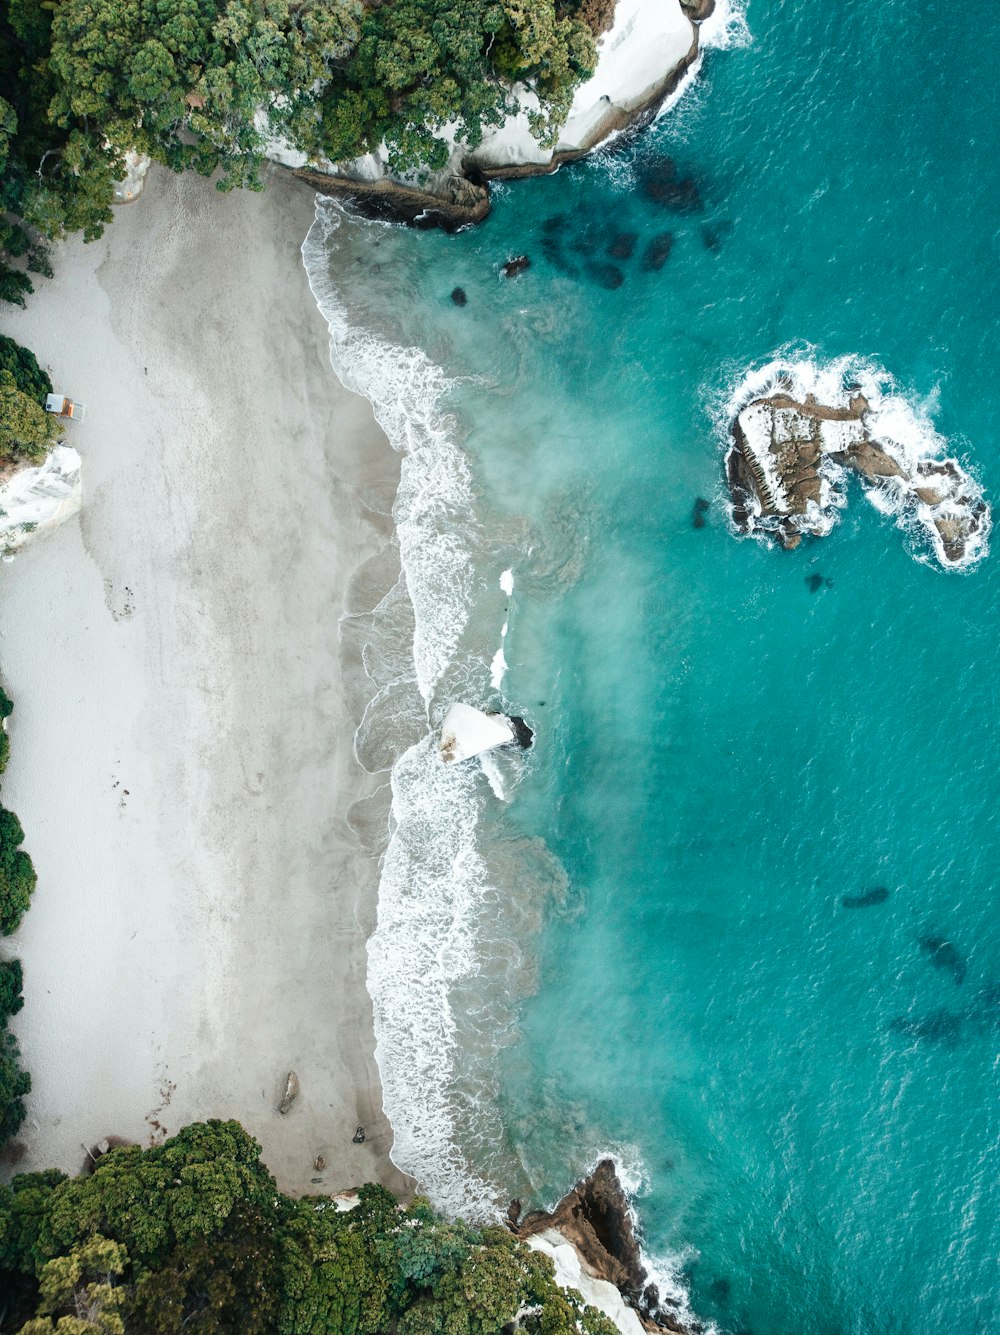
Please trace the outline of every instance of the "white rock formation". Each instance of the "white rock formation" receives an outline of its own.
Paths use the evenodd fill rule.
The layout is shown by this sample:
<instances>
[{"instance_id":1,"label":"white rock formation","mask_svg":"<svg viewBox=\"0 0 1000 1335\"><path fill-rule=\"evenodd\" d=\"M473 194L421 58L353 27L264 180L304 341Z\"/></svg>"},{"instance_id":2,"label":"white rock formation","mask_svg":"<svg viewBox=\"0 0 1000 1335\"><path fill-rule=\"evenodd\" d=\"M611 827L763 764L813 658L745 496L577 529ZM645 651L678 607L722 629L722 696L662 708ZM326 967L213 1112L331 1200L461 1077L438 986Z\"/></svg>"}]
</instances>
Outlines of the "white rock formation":
<instances>
[{"instance_id":1,"label":"white rock formation","mask_svg":"<svg viewBox=\"0 0 1000 1335\"><path fill-rule=\"evenodd\" d=\"M455 140L455 126L442 128L441 137L452 143L452 153L446 168L425 178L403 177L405 184L416 185L433 194L443 193L442 187L468 163L484 170L535 166L543 170L562 154L591 150L620 128L633 116L658 100L697 45L696 28L676 0L618 0L613 27L598 40L598 63L593 76L578 88L567 121L554 148L543 148L529 131L528 111L538 108L536 95L524 89L516 90L523 109L498 129L487 129L482 142L474 151ZM278 140L268 146L267 157L293 169L309 166L320 172L369 183L389 177L385 148L346 163L334 164L324 159L309 164L305 154Z\"/></svg>"},{"instance_id":2,"label":"white rock formation","mask_svg":"<svg viewBox=\"0 0 1000 1335\"><path fill-rule=\"evenodd\" d=\"M514 741L515 734L507 718L499 714L490 714L463 703L457 701L449 707L442 724L439 751L444 763L457 763Z\"/></svg>"},{"instance_id":3,"label":"white rock formation","mask_svg":"<svg viewBox=\"0 0 1000 1335\"><path fill-rule=\"evenodd\" d=\"M129 151L124 155L127 172L125 179L115 184L113 198L116 204L132 202L141 194L145 182L145 178L151 164L151 159L134 151Z\"/></svg>"},{"instance_id":4,"label":"white rock formation","mask_svg":"<svg viewBox=\"0 0 1000 1335\"><path fill-rule=\"evenodd\" d=\"M22 468L0 486L0 549L6 557L25 544L36 534L53 529L79 511L82 501L81 458L74 448L61 444L54 447L41 465Z\"/></svg>"},{"instance_id":5,"label":"white rock formation","mask_svg":"<svg viewBox=\"0 0 1000 1335\"><path fill-rule=\"evenodd\" d=\"M636 1312L626 1304L617 1288L610 1282L593 1277L584 1268L577 1250L556 1230L550 1229L526 1239L529 1247L550 1257L554 1263L556 1281L563 1287L578 1290L585 1302L598 1309L612 1321L623 1335L646 1335Z\"/></svg>"}]
</instances>

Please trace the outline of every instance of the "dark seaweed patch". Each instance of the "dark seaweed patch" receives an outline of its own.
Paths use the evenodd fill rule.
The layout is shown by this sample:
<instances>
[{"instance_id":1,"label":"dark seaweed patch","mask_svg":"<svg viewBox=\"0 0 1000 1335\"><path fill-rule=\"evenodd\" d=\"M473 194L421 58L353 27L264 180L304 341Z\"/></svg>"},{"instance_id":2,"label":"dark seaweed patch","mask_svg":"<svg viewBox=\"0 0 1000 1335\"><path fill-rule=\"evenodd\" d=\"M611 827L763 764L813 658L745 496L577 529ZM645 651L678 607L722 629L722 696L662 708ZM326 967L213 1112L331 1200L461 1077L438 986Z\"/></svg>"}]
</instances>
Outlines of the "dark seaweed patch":
<instances>
[{"instance_id":1,"label":"dark seaweed patch","mask_svg":"<svg viewBox=\"0 0 1000 1335\"><path fill-rule=\"evenodd\" d=\"M653 236L647 244L642 257L641 264L642 271L651 272L660 270L669 258L674 242L673 232L665 232Z\"/></svg>"},{"instance_id":2,"label":"dark seaweed patch","mask_svg":"<svg viewBox=\"0 0 1000 1335\"><path fill-rule=\"evenodd\" d=\"M857 895L850 895L842 897L841 906L846 909L860 909L884 903L889 899L890 893L889 889L883 886L878 886L867 890Z\"/></svg>"},{"instance_id":3,"label":"dark seaweed patch","mask_svg":"<svg viewBox=\"0 0 1000 1335\"><path fill-rule=\"evenodd\" d=\"M945 1009L939 1009L922 1018L914 1019L904 1016L895 1018L889 1025L890 1032L924 1041L952 1046L957 1042L961 1032L962 1022L961 1016Z\"/></svg>"},{"instance_id":4,"label":"dark seaweed patch","mask_svg":"<svg viewBox=\"0 0 1000 1335\"><path fill-rule=\"evenodd\" d=\"M611 258L623 260L630 259L634 254L639 235L634 232L619 232L612 235L606 247L606 254Z\"/></svg>"},{"instance_id":5,"label":"dark seaweed patch","mask_svg":"<svg viewBox=\"0 0 1000 1335\"><path fill-rule=\"evenodd\" d=\"M585 271L594 283L609 290L614 290L621 287L626 279L622 270L613 264L596 261L586 263Z\"/></svg>"},{"instance_id":6,"label":"dark seaweed patch","mask_svg":"<svg viewBox=\"0 0 1000 1335\"><path fill-rule=\"evenodd\" d=\"M955 946L945 938L932 935L924 935L917 940L922 952L926 954L932 967L942 970L950 974L957 986L962 986L966 976L966 963Z\"/></svg>"},{"instance_id":7,"label":"dark seaweed patch","mask_svg":"<svg viewBox=\"0 0 1000 1335\"><path fill-rule=\"evenodd\" d=\"M679 213L692 213L702 211L703 205L700 190L693 177L681 175L676 163L671 158L665 158L647 165L642 171L640 177L641 188L647 199L671 211Z\"/></svg>"},{"instance_id":8,"label":"dark seaweed patch","mask_svg":"<svg viewBox=\"0 0 1000 1335\"><path fill-rule=\"evenodd\" d=\"M697 497L694 503L692 517L692 524L695 529L700 529L704 527L706 523L706 516L710 508L710 502L702 497Z\"/></svg>"},{"instance_id":9,"label":"dark seaweed patch","mask_svg":"<svg viewBox=\"0 0 1000 1335\"><path fill-rule=\"evenodd\" d=\"M700 229L701 238L705 249L715 252L719 249L723 241L733 231L733 223L728 220L720 220L716 222L703 224Z\"/></svg>"}]
</instances>

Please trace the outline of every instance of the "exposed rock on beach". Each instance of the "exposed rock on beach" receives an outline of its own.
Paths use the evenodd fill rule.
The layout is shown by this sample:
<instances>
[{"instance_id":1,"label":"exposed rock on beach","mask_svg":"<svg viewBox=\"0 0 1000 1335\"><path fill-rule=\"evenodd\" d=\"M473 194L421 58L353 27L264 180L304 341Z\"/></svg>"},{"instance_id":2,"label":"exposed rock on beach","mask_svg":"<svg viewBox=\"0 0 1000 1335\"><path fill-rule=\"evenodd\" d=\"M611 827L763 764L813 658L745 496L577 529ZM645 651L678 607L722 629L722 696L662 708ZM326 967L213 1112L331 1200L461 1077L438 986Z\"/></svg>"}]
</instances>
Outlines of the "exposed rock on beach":
<instances>
[{"instance_id":1,"label":"exposed rock on beach","mask_svg":"<svg viewBox=\"0 0 1000 1335\"><path fill-rule=\"evenodd\" d=\"M857 383L838 392L826 383L826 403L805 384L801 366L775 375L766 393L736 406L726 464L734 524L741 533L767 534L787 550L797 547L806 535L821 537L829 532L847 499L846 486L851 473L860 480L867 499L882 513L891 514L904 526L920 525L926 531L941 565L953 568L966 565L983 554L990 525L989 509L976 482L954 458L937 458L933 447L944 444L935 436L929 441L918 420L902 399L884 400L875 386L863 393ZM904 405L903 424L911 429L901 432L899 405ZM896 436L909 436L897 440L885 426L891 420ZM889 401L895 408L891 415L881 411Z\"/></svg>"}]
</instances>

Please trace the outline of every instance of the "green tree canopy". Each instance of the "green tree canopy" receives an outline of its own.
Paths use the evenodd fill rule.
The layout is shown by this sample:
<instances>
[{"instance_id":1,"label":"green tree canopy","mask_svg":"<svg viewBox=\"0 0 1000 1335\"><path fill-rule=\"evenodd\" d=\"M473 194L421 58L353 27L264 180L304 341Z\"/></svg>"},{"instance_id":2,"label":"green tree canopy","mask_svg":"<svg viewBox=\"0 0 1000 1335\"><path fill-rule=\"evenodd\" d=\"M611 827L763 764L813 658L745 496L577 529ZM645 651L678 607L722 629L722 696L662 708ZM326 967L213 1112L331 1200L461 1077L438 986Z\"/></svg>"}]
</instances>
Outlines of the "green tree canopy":
<instances>
[{"instance_id":1,"label":"green tree canopy","mask_svg":"<svg viewBox=\"0 0 1000 1335\"><path fill-rule=\"evenodd\" d=\"M38 1316L22 1325L19 1335L124 1335L125 1328L121 1313L126 1294L118 1282L126 1267L128 1259L125 1249L115 1242L95 1234L66 1256L53 1259L44 1266L40 1275Z\"/></svg>"},{"instance_id":2,"label":"green tree canopy","mask_svg":"<svg viewBox=\"0 0 1000 1335\"><path fill-rule=\"evenodd\" d=\"M59 432L59 423L54 415L46 412L37 400L19 388L14 375L9 370L0 370L0 463L24 460L34 463L40 463L54 444Z\"/></svg>"},{"instance_id":3,"label":"green tree canopy","mask_svg":"<svg viewBox=\"0 0 1000 1335\"><path fill-rule=\"evenodd\" d=\"M43 405L47 395L52 392L52 383L47 373L42 369L33 353L7 336L0 335L0 371L7 371L13 376L18 388ZM4 713L0 706L0 717L5 717L9 710Z\"/></svg>"},{"instance_id":4,"label":"green tree canopy","mask_svg":"<svg viewBox=\"0 0 1000 1335\"><path fill-rule=\"evenodd\" d=\"M20 847L25 836L19 820L14 813L0 806L0 935L9 935L15 931L29 905L36 878L30 858Z\"/></svg>"},{"instance_id":5,"label":"green tree canopy","mask_svg":"<svg viewBox=\"0 0 1000 1335\"><path fill-rule=\"evenodd\" d=\"M280 1194L260 1158L260 1147L237 1123L216 1121L189 1127L157 1149L117 1148L99 1160L91 1176L67 1180L56 1174L15 1176L10 1188L0 1188L0 1292L9 1293L24 1335L119 1335L122 1322L129 1335L421 1335L495 1335L520 1311L528 1335L616 1335L615 1327L574 1294L555 1285L551 1263L497 1226L480 1228L441 1219L421 1197L405 1208L381 1186L363 1187L356 1208L341 1212L329 1198L290 1199Z\"/></svg>"}]
</instances>

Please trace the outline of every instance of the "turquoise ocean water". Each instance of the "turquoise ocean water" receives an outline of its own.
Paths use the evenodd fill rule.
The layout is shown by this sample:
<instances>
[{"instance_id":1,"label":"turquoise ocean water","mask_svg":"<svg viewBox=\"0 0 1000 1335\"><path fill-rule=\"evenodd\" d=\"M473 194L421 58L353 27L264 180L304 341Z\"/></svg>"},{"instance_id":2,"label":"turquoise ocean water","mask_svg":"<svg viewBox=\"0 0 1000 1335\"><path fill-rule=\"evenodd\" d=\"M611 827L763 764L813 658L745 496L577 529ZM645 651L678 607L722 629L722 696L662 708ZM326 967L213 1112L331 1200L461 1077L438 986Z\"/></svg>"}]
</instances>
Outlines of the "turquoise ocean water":
<instances>
[{"instance_id":1,"label":"turquoise ocean water","mask_svg":"<svg viewBox=\"0 0 1000 1335\"><path fill-rule=\"evenodd\" d=\"M720 411L742 376L776 356L858 357L883 370L995 499L1000 492L998 211L1000 10L985 4L749 0L745 21L752 39L709 51L697 81L669 114L635 142L555 176L503 188L485 225L453 238L352 221L325 203L305 249L310 276L334 334L334 365L372 398L406 460L398 513L404 580L375 611L368 669L375 697L358 745L372 769L392 767L395 816L371 961L380 1061L400 1159L448 1209L524 1195L549 1204L606 1149L635 1175L646 1250L683 1279L696 1312L732 1332L985 1332L1000 1329L1000 912L999 564L991 555L962 574L941 571L918 534L903 532L855 495L831 536L788 554L731 535L724 503ZM440 777L426 732L453 696L517 708L538 732L534 751ZM648 195L668 156L696 183L701 206L676 212ZM513 282L499 279L499 263L523 252L533 266ZM497 691L489 675L505 621L507 671ZM662 268L643 267L651 240L672 233ZM847 910L841 898L886 888L883 902ZM691 522L696 497L711 502L702 528Z\"/></svg>"}]
</instances>

